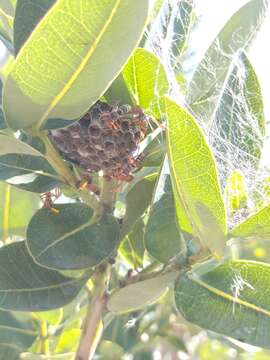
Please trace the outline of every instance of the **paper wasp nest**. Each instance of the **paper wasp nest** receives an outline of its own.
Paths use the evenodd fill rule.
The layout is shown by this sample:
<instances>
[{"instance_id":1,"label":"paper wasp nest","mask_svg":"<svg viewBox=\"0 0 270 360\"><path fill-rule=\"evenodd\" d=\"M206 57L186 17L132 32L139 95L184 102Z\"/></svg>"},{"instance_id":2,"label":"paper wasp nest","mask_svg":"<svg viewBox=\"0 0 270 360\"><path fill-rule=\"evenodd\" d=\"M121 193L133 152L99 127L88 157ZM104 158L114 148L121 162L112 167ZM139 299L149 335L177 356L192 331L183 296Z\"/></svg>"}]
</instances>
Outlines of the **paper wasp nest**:
<instances>
[{"instance_id":1,"label":"paper wasp nest","mask_svg":"<svg viewBox=\"0 0 270 360\"><path fill-rule=\"evenodd\" d=\"M146 116L139 107L132 108L126 105L120 106L112 106L99 100L79 121L67 128L54 130L50 130L50 138L55 146L66 160L78 165L88 172L97 172L102 170L107 177L129 181L132 172L138 165L139 160L138 153L138 145L146 135L148 120Z\"/></svg>"}]
</instances>

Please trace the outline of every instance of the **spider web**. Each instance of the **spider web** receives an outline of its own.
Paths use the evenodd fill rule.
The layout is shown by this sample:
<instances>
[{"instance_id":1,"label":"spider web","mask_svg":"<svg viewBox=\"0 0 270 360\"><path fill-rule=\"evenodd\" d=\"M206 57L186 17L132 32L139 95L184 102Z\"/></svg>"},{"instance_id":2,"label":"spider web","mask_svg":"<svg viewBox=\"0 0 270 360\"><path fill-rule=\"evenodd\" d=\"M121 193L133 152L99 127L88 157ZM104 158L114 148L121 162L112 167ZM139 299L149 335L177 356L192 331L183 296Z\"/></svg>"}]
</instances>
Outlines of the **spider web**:
<instances>
[{"instance_id":1,"label":"spider web","mask_svg":"<svg viewBox=\"0 0 270 360\"><path fill-rule=\"evenodd\" d=\"M199 0L165 0L155 19L149 27L147 34L146 48L158 56L166 71L170 85L170 91L169 95L193 114L203 129L215 157L222 191L225 192L229 177L236 170L240 171L244 176L249 195L249 199L244 209L240 209L229 216L229 223L230 227L241 221L250 213L267 202L267 190L263 181L268 175L268 170L261 165L261 154L266 143L265 117L261 100L259 83L252 65L246 52L250 44L255 37L266 13L267 3L262 2L256 23L250 27L248 35L240 28L236 27L230 39L233 45L228 42L222 45L219 37L214 40L211 50L198 66L203 54L201 49L198 55L195 38L200 39L204 44L204 52L210 44L204 40L204 36L198 37L201 22L203 18L196 16ZM195 67L205 75L206 82L196 81ZM237 10L234 5L228 18ZM213 85L209 86L209 78ZM242 1L238 6L246 2ZM199 48L203 48L200 43ZM191 100L195 93L195 98Z\"/></svg>"}]
</instances>

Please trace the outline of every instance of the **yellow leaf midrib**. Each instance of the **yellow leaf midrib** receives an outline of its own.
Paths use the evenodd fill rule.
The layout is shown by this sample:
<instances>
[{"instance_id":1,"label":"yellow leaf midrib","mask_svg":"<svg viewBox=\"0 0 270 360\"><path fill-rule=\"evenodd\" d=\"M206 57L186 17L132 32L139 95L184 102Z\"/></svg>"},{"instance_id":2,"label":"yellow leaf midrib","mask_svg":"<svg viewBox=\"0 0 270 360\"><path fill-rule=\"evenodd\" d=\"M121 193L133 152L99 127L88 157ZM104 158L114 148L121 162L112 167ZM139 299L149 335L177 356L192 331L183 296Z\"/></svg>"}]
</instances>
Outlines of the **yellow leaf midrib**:
<instances>
[{"instance_id":1,"label":"yellow leaf midrib","mask_svg":"<svg viewBox=\"0 0 270 360\"><path fill-rule=\"evenodd\" d=\"M91 45L87 53L82 60L76 71L75 71L59 93L53 98L47 109L41 117L37 124L37 128L41 128L44 122L48 117L51 112L62 99L70 89L71 87L78 78L81 73L85 68L90 59L97 48L102 38L112 21L120 5L121 0L116 0L115 4L107 20L104 25L99 34ZM44 18L47 18L53 10L55 6L52 7Z\"/></svg>"},{"instance_id":2,"label":"yellow leaf midrib","mask_svg":"<svg viewBox=\"0 0 270 360\"><path fill-rule=\"evenodd\" d=\"M240 299L239 297L236 297L229 294L206 283L198 278L195 278L190 275L187 275L189 279L203 288L207 290L211 293L231 302L234 304L242 305L243 306L254 311L258 312L270 317L270 311L269 311L258 306Z\"/></svg>"}]
</instances>

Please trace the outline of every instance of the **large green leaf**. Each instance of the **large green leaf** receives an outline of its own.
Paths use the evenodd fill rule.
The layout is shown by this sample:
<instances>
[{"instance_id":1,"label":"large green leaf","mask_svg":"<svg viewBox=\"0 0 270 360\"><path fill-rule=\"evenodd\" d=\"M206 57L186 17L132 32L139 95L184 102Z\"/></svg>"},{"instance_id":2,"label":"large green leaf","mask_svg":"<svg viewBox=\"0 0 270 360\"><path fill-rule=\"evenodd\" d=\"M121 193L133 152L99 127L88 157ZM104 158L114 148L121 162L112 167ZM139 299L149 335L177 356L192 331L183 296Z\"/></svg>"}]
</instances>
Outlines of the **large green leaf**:
<instances>
[{"instance_id":1,"label":"large green leaf","mask_svg":"<svg viewBox=\"0 0 270 360\"><path fill-rule=\"evenodd\" d=\"M59 178L54 170L45 158L29 155L21 155L11 154L9 155L0 156L0 180L4 180L13 185L24 190L40 193L45 192L59 185L61 182Z\"/></svg>"},{"instance_id":2,"label":"large green leaf","mask_svg":"<svg viewBox=\"0 0 270 360\"><path fill-rule=\"evenodd\" d=\"M43 155L43 154L27 144L15 138L3 135L0 135L0 180L7 180L11 183L25 190L36 192L45 192L61 183L59 177Z\"/></svg>"},{"instance_id":3,"label":"large green leaf","mask_svg":"<svg viewBox=\"0 0 270 360\"><path fill-rule=\"evenodd\" d=\"M241 166L245 169L249 168L255 170L257 169L261 155L262 147L264 142L265 130L265 122L262 95L258 79L254 70L249 60L244 52L241 52L234 60L231 68L224 83L213 119L212 130L216 132L217 140L215 143L216 150L220 152L225 160L223 168L223 174L228 176L228 167L226 162L230 161L230 166L241 170Z\"/></svg>"},{"instance_id":4,"label":"large green leaf","mask_svg":"<svg viewBox=\"0 0 270 360\"><path fill-rule=\"evenodd\" d=\"M38 331L34 328L34 324L32 320L30 315L26 314L22 316L20 313L14 312L14 313L6 311L0 311L0 344L12 344L24 350L30 347L38 335Z\"/></svg>"},{"instance_id":5,"label":"large green leaf","mask_svg":"<svg viewBox=\"0 0 270 360\"><path fill-rule=\"evenodd\" d=\"M250 0L244 5L232 16L219 33L210 46L205 54L203 59L197 68L194 74L189 88L188 101L192 105L192 109L208 123L219 99L220 91L222 87L231 63L233 55L240 49L247 49L254 38L264 18L268 3L264 0Z\"/></svg>"},{"instance_id":6,"label":"large green leaf","mask_svg":"<svg viewBox=\"0 0 270 360\"><path fill-rule=\"evenodd\" d=\"M87 277L74 279L62 275L56 271L49 270L36 264L28 252L26 247L25 242L18 242L3 247L0 251L0 308L6 310L29 311L44 311L61 307L70 302L74 299L87 281Z\"/></svg>"},{"instance_id":7,"label":"large green leaf","mask_svg":"<svg viewBox=\"0 0 270 360\"><path fill-rule=\"evenodd\" d=\"M161 295L162 295L175 279L177 276L177 272L171 272L166 274L154 277L150 279L140 281L133 284L128 285L112 293L109 300L108 304L108 308L111 312L116 313L123 313L132 311L137 310L146 306L158 300Z\"/></svg>"},{"instance_id":8,"label":"large green leaf","mask_svg":"<svg viewBox=\"0 0 270 360\"><path fill-rule=\"evenodd\" d=\"M8 124L14 129L26 128L35 125L39 127L44 126L48 118L74 119L80 116L102 95L119 72L140 39L148 14L149 2L145 0L134 1L130 0L76 0L58 0L41 20L19 53L7 80L4 93L4 108ZM31 66L29 66L29 59L31 59Z\"/></svg>"},{"instance_id":9,"label":"large green leaf","mask_svg":"<svg viewBox=\"0 0 270 360\"><path fill-rule=\"evenodd\" d=\"M51 177L55 179L58 179L57 175L51 166L44 157L40 156L40 157L29 155L11 154L0 156L0 179L5 180L17 176L33 173L37 175L42 174L45 176Z\"/></svg>"},{"instance_id":10,"label":"large green leaf","mask_svg":"<svg viewBox=\"0 0 270 360\"><path fill-rule=\"evenodd\" d=\"M20 354L21 352L19 348L16 345L0 344L0 360L17 360L20 358Z\"/></svg>"},{"instance_id":11,"label":"large green leaf","mask_svg":"<svg viewBox=\"0 0 270 360\"><path fill-rule=\"evenodd\" d=\"M35 260L40 264L50 268L65 270L89 268L96 265L112 255L118 245L119 237L119 226L117 221L110 215L106 215L97 223L91 225L91 218L94 212L85 204L78 203L76 204L68 204L54 205L55 210L59 213L45 208L41 209L34 215L29 224L27 231L27 244L30 251Z\"/></svg>"},{"instance_id":12,"label":"large green leaf","mask_svg":"<svg viewBox=\"0 0 270 360\"><path fill-rule=\"evenodd\" d=\"M226 222L226 216L224 203L222 198L218 179L216 169L215 161L201 129L192 116L185 110L169 99L165 98L165 103L167 122L167 147L170 164L172 180L175 190L178 205L182 212L177 209L177 215L180 216L180 228L188 232L190 231L186 227L187 219L192 219L193 232L202 242L207 247L215 254L221 256L223 255L225 246Z\"/></svg>"},{"instance_id":13,"label":"large green leaf","mask_svg":"<svg viewBox=\"0 0 270 360\"><path fill-rule=\"evenodd\" d=\"M23 191L15 188L8 184L0 183L0 200L1 198L0 207L0 239L4 240L13 235L18 235L24 237L26 233L26 228L30 220L34 213L38 208L40 203L40 199L36 195L29 193Z\"/></svg>"},{"instance_id":14,"label":"large green leaf","mask_svg":"<svg viewBox=\"0 0 270 360\"><path fill-rule=\"evenodd\" d=\"M136 223L132 229L122 242L121 247L120 245L119 251L128 263L135 269L141 268L143 264L145 249L143 238L144 238L144 230L145 226L143 220L139 219Z\"/></svg>"},{"instance_id":15,"label":"large green leaf","mask_svg":"<svg viewBox=\"0 0 270 360\"><path fill-rule=\"evenodd\" d=\"M178 227L178 224L176 218L176 211L174 202L173 191L169 173L169 169L167 160L165 160L156 188L151 207L146 227L145 229L144 240L147 251L155 258L161 262L166 263L173 258L175 258L180 255L185 256L185 241Z\"/></svg>"},{"instance_id":16,"label":"large green leaf","mask_svg":"<svg viewBox=\"0 0 270 360\"><path fill-rule=\"evenodd\" d=\"M78 328L72 328L66 330L62 332L56 347L55 352L61 354L59 353L75 352L78 346L79 340L80 340L81 330Z\"/></svg>"},{"instance_id":17,"label":"large green leaf","mask_svg":"<svg viewBox=\"0 0 270 360\"><path fill-rule=\"evenodd\" d=\"M187 320L202 327L237 339L254 345L269 348L270 346L270 307L269 298L267 294L270 284L270 266L266 264L252 261L242 261L238 260L222 264L203 275L199 276L191 272L186 273L180 276L176 282L175 291L175 302L178 309Z\"/></svg>"},{"instance_id":18,"label":"large green leaf","mask_svg":"<svg viewBox=\"0 0 270 360\"><path fill-rule=\"evenodd\" d=\"M145 212L151 202L152 197L152 193L154 189L155 183L158 174L151 174L138 181L130 190L127 194L126 199L126 213L123 222L123 227L121 233L122 238L131 231L132 228Z\"/></svg>"},{"instance_id":19,"label":"large green leaf","mask_svg":"<svg viewBox=\"0 0 270 360\"><path fill-rule=\"evenodd\" d=\"M57 0L37 0L33 1L29 0L18 0L17 2L15 15L14 22L14 50L16 57L20 49L31 34L34 29L38 23L55 2Z\"/></svg>"},{"instance_id":20,"label":"large green leaf","mask_svg":"<svg viewBox=\"0 0 270 360\"><path fill-rule=\"evenodd\" d=\"M61 185L62 184L60 180L53 177L40 175L36 176L35 174L28 174L24 176L20 176L16 177L15 186L20 189L31 192L36 193L44 193L49 191ZM6 181L9 183L12 183L11 179L10 179ZM14 183L14 177L13 179L13 185Z\"/></svg>"},{"instance_id":21,"label":"large green leaf","mask_svg":"<svg viewBox=\"0 0 270 360\"><path fill-rule=\"evenodd\" d=\"M41 156L41 154L36 150L30 146L19 140L13 137L2 135L0 133L0 156L10 154L33 155L31 156Z\"/></svg>"},{"instance_id":22,"label":"large green leaf","mask_svg":"<svg viewBox=\"0 0 270 360\"><path fill-rule=\"evenodd\" d=\"M156 98L165 94L168 90L169 86L165 71L158 58L150 52L144 49L138 48L133 55L123 70L123 76L129 90L135 99L135 103L145 109L151 109L152 103Z\"/></svg>"},{"instance_id":23,"label":"large green leaf","mask_svg":"<svg viewBox=\"0 0 270 360\"><path fill-rule=\"evenodd\" d=\"M109 104L125 104L134 105L135 101L132 96L132 95L128 89L123 77L123 73L120 73L116 79L113 82L109 88L104 95L104 97Z\"/></svg>"},{"instance_id":24,"label":"large green leaf","mask_svg":"<svg viewBox=\"0 0 270 360\"><path fill-rule=\"evenodd\" d=\"M0 6L3 10L5 12L9 15L12 16L14 16L15 10L14 11L16 4L17 0L0 0Z\"/></svg>"},{"instance_id":25,"label":"large green leaf","mask_svg":"<svg viewBox=\"0 0 270 360\"><path fill-rule=\"evenodd\" d=\"M229 235L232 237L240 237L244 238L249 237L269 239L270 233L270 204L248 218L237 226L231 230Z\"/></svg>"}]
</instances>

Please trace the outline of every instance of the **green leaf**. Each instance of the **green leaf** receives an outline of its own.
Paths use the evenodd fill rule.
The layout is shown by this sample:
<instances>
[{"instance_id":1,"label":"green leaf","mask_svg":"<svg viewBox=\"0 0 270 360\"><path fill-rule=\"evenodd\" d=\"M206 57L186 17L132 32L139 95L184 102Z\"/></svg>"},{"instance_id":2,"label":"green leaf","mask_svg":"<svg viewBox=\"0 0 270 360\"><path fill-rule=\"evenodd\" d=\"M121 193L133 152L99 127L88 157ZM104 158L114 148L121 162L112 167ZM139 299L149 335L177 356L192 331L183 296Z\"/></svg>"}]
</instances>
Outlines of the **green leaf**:
<instances>
[{"instance_id":1,"label":"green leaf","mask_svg":"<svg viewBox=\"0 0 270 360\"><path fill-rule=\"evenodd\" d=\"M240 52L233 62L230 70L224 83L213 119L212 129L216 134L218 140L215 144L216 151L221 152L225 160L230 159L230 167L237 168L242 165L245 169L248 168L256 171L258 167L264 142L265 132L265 121L262 96L260 85L255 72L249 60L244 52ZM228 175L228 167L226 162L223 167L223 173Z\"/></svg>"},{"instance_id":2,"label":"green leaf","mask_svg":"<svg viewBox=\"0 0 270 360\"><path fill-rule=\"evenodd\" d=\"M33 155L31 156L40 156L43 155L30 146L19 140L9 136L3 135L0 134L0 156L10 154Z\"/></svg>"},{"instance_id":3,"label":"green leaf","mask_svg":"<svg viewBox=\"0 0 270 360\"><path fill-rule=\"evenodd\" d=\"M149 254L162 263L166 263L173 258L175 258L180 255L184 256L186 251L184 238L179 229L176 217L176 211L174 203L173 191L169 173L168 161L165 161L160 174L150 210L149 216L144 235L144 243Z\"/></svg>"},{"instance_id":4,"label":"green leaf","mask_svg":"<svg viewBox=\"0 0 270 360\"><path fill-rule=\"evenodd\" d=\"M122 347L126 351L124 352L129 352L136 344L138 340L139 335L137 331L138 326L138 322L135 323L134 326L129 326L129 321L133 318L133 314L125 314L123 315L114 316L113 319L104 330L103 337L104 340L108 340L112 342L116 343ZM134 315L137 316L136 312Z\"/></svg>"},{"instance_id":5,"label":"green leaf","mask_svg":"<svg viewBox=\"0 0 270 360\"><path fill-rule=\"evenodd\" d=\"M135 269L142 267L145 250L143 239L144 235L144 228L145 226L143 221L140 218L136 223L131 231L125 238L120 246L119 251L123 257L127 260L130 265Z\"/></svg>"},{"instance_id":6,"label":"green leaf","mask_svg":"<svg viewBox=\"0 0 270 360\"><path fill-rule=\"evenodd\" d=\"M16 56L23 45L31 34L34 29L39 22L42 18L55 2L57 0L35 0L34 2L30 0L18 0L17 3L14 21L14 51Z\"/></svg>"},{"instance_id":7,"label":"green leaf","mask_svg":"<svg viewBox=\"0 0 270 360\"><path fill-rule=\"evenodd\" d=\"M6 129L7 126L6 125L4 114L2 108L0 108L0 130L2 130Z\"/></svg>"},{"instance_id":8,"label":"green leaf","mask_svg":"<svg viewBox=\"0 0 270 360\"><path fill-rule=\"evenodd\" d=\"M55 352L56 353L62 353L76 351L80 338L81 333L80 329L76 328L65 330L64 330L61 335L58 342Z\"/></svg>"},{"instance_id":9,"label":"green leaf","mask_svg":"<svg viewBox=\"0 0 270 360\"><path fill-rule=\"evenodd\" d=\"M123 73L120 73L116 79L113 82L109 88L104 95L104 96L106 100L109 104L125 104L134 105L135 101L132 96L132 95L129 91L123 77Z\"/></svg>"},{"instance_id":10,"label":"green leaf","mask_svg":"<svg viewBox=\"0 0 270 360\"><path fill-rule=\"evenodd\" d=\"M39 193L45 192L54 188L60 184L61 182L58 176L54 170L44 157L40 157L29 155L24 155L10 154L8 155L0 156L0 180L4 180L13 185L23 190Z\"/></svg>"},{"instance_id":11,"label":"green leaf","mask_svg":"<svg viewBox=\"0 0 270 360\"><path fill-rule=\"evenodd\" d=\"M92 104L104 93L110 84L117 76L141 37L148 14L149 4L148 0L123 0L79 0L75 2L71 0L58 0L41 20L17 56L14 66L9 74L5 87L3 104L7 122L11 128L18 129L30 127L34 125L38 127L44 126L48 118L76 119L89 109ZM32 60L29 68L28 59ZM107 65L110 58L110 66Z\"/></svg>"},{"instance_id":12,"label":"green leaf","mask_svg":"<svg viewBox=\"0 0 270 360\"><path fill-rule=\"evenodd\" d=\"M104 359L109 360L121 359L122 358L124 354L124 350L116 343L114 343L110 341L103 340L100 344L98 350L99 355Z\"/></svg>"},{"instance_id":13,"label":"green leaf","mask_svg":"<svg viewBox=\"0 0 270 360\"><path fill-rule=\"evenodd\" d=\"M6 4L3 4L3 0L1 0L0 5L0 38L4 44L11 53L13 53L13 46L12 42L13 34L13 18L9 13L9 9L11 13L13 9L7 8L9 7L4 5L8 5L6 0Z\"/></svg>"},{"instance_id":14,"label":"green leaf","mask_svg":"<svg viewBox=\"0 0 270 360\"><path fill-rule=\"evenodd\" d=\"M270 204L249 217L244 221L234 228L229 233L230 237L240 237L244 238L249 237L253 237L263 239L269 239L270 233Z\"/></svg>"},{"instance_id":15,"label":"green leaf","mask_svg":"<svg viewBox=\"0 0 270 360\"><path fill-rule=\"evenodd\" d=\"M154 166L160 167L164 158L166 151L166 149L165 138L163 133L159 133L155 136L155 131L153 132L147 136L141 144L143 144L145 140L146 141L146 145L144 151L143 149L143 154L144 158L142 164L142 166L147 167L156 167Z\"/></svg>"},{"instance_id":16,"label":"green leaf","mask_svg":"<svg viewBox=\"0 0 270 360\"><path fill-rule=\"evenodd\" d=\"M44 157L40 156L40 157L29 155L11 154L0 156L0 180L6 180L11 178L17 176L33 173L37 175L42 174L45 176L51 177L57 180L57 175L51 166Z\"/></svg>"},{"instance_id":17,"label":"green leaf","mask_svg":"<svg viewBox=\"0 0 270 360\"><path fill-rule=\"evenodd\" d=\"M251 0L245 4L232 16L219 33L210 46L205 54L203 59L196 69L190 84L188 99L189 104L192 104L193 111L203 117L206 122L209 122L214 109L219 98L219 94L222 87L231 63L233 55L240 49L247 49L257 33L266 13L267 3L265 0Z\"/></svg>"},{"instance_id":18,"label":"green leaf","mask_svg":"<svg viewBox=\"0 0 270 360\"><path fill-rule=\"evenodd\" d=\"M60 180L53 177L40 175L30 174L25 174L27 175L20 176L16 176L16 178L10 179L7 180L7 182L12 184L18 188L27 191L35 193L42 193L47 192L63 184Z\"/></svg>"},{"instance_id":19,"label":"green leaf","mask_svg":"<svg viewBox=\"0 0 270 360\"><path fill-rule=\"evenodd\" d=\"M121 231L121 238L122 238L131 231L132 228L145 212L150 204L157 176L157 174L152 174L145 177L139 181L131 188L126 197L126 213L123 222L123 227Z\"/></svg>"},{"instance_id":20,"label":"green leaf","mask_svg":"<svg viewBox=\"0 0 270 360\"><path fill-rule=\"evenodd\" d=\"M180 228L189 233L189 219L192 219L193 233L200 239L202 243L216 255L223 256L225 247L226 221L225 205L222 198L217 174L215 161L201 129L192 116L170 99L165 98L166 114L168 123L167 140L167 148L170 164L172 180L179 209L177 211L180 223Z\"/></svg>"},{"instance_id":21,"label":"green leaf","mask_svg":"<svg viewBox=\"0 0 270 360\"><path fill-rule=\"evenodd\" d=\"M152 103L156 97L159 97L165 94L169 90L169 86L165 71L158 58L150 52L144 49L138 48L133 55L123 70L123 76L129 90L135 100L135 103L145 109L151 109Z\"/></svg>"},{"instance_id":22,"label":"green leaf","mask_svg":"<svg viewBox=\"0 0 270 360\"><path fill-rule=\"evenodd\" d=\"M59 325L63 318L63 310L62 308L54 310L39 312L32 313L33 317L37 319L39 322L43 321L47 321L49 325L51 325L55 326Z\"/></svg>"},{"instance_id":23,"label":"green leaf","mask_svg":"<svg viewBox=\"0 0 270 360\"><path fill-rule=\"evenodd\" d=\"M14 16L15 10L15 8L17 0L0 0L0 6L4 12L11 16Z\"/></svg>"},{"instance_id":24,"label":"green leaf","mask_svg":"<svg viewBox=\"0 0 270 360\"><path fill-rule=\"evenodd\" d=\"M38 335L38 332L34 328L32 320L29 314L25 314L23 317L20 313L14 312L14 313L6 311L0 311L0 344L6 344L15 345L19 348L24 350L30 347Z\"/></svg>"},{"instance_id":25,"label":"green leaf","mask_svg":"<svg viewBox=\"0 0 270 360\"><path fill-rule=\"evenodd\" d=\"M31 218L35 212L39 207L40 203L40 199L36 195L22 191L11 186L10 184L0 183L0 195L1 203L0 207L2 210L2 216L0 220L0 239L4 240L13 235L16 235L24 237L26 233L26 228Z\"/></svg>"},{"instance_id":26,"label":"green leaf","mask_svg":"<svg viewBox=\"0 0 270 360\"><path fill-rule=\"evenodd\" d=\"M20 357L20 353L21 353L20 349L16 346L14 345L0 344L0 360L18 360Z\"/></svg>"},{"instance_id":27,"label":"green leaf","mask_svg":"<svg viewBox=\"0 0 270 360\"><path fill-rule=\"evenodd\" d=\"M184 317L189 321L199 326L234 338L247 343L257 346L269 348L270 340L269 332L270 322L270 306L269 299L266 295L270 285L270 266L266 264L252 261L242 261L238 260L218 265L217 267L203 275L199 276L191 272L186 273L181 275L176 282L175 291L175 301L177 308Z\"/></svg>"},{"instance_id":28,"label":"green leaf","mask_svg":"<svg viewBox=\"0 0 270 360\"><path fill-rule=\"evenodd\" d=\"M245 179L243 173L238 170L234 170L230 175L225 190L226 198L230 212L244 208L247 206L248 195L248 191L245 183Z\"/></svg>"},{"instance_id":29,"label":"green leaf","mask_svg":"<svg viewBox=\"0 0 270 360\"><path fill-rule=\"evenodd\" d=\"M67 120L59 118L49 118L47 121L45 126L44 127L46 130L62 128L70 126L77 121L77 119L72 121L71 120Z\"/></svg>"},{"instance_id":30,"label":"green leaf","mask_svg":"<svg viewBox=\"0 0 270 360\"><path fill-rule=\"evenodd\" d=\"M0 135L0 180L7 180L11 183L22 189L34 192L45 192L59 185L60 181L59 177L43 155L43 154L27 144L21 141L11 137L3 135Z\"/></svg>"},{"instance_id":31,"label":"green leaf","mask_svg":"<svg viewBox=\"0 0 270 360\"><path fill-rule=\"evenodd\" d=\"M45 208L41 209L34 215L29 224L27 231L27 244L30 251L36 262L46 267L63 270L82 269L94 266L100 263L113 254L117 247L119 240L119 226L117 221L110 215L106 215L97 223L92 224L91 219L93 212L88 206L80 203L68 204L54 205L54 209L58 211L58 213Z\"/></svg>"},{"instance_id":32,"label":"green leaf","mask_svg":"<svg viewBox=\"0 0 270 360\"><path fill-rule=\"evenodd\" d=\"M130 284L120 289L113 292L108 302L108 309L113 313L124 313L137 310L146 306L158 300L161 295L162 295L175 279L177 276L177 272L171 272L166 274L157 276L149 279L136 282L137 283Z\"/></svg>"},{"instance_id":33,"label":"green leaf","mask_svg":"<svg viewBox=\"0 0 270 360\"><path fill-rule=\"evenodd\" d=\"M47 269L36 264L26 249L25 242L18 242L3 247L0 251L0 308L5 310L28 311L45 311L61 307L72 301L77 295L87 281L88 277L73 279L75 278L66 277L55 271Z\"/></svg>"}]
</instances>

